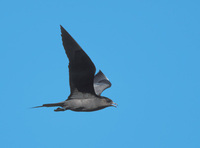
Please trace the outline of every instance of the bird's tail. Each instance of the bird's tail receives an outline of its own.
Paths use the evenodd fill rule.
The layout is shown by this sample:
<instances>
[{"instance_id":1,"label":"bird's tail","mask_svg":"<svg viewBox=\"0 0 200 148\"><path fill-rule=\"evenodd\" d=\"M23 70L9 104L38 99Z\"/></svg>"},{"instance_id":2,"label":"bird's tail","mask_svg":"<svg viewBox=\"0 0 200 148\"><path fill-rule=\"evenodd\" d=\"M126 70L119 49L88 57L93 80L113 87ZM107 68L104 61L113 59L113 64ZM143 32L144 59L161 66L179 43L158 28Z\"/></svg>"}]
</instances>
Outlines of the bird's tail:
<instances>
[{"instance_id":1,"label":"bird's tail","mask_svg":"<svg viewBox=\"0 0 200 148\"><path fill-rule=\"evenodd\" d=\"M56 103L44 104L41 106L36 106L31 108L34 108L47 107L52 107L59 106L63 107L64 103L64 100L63 102Z\"/></svg>"}]
</instances>

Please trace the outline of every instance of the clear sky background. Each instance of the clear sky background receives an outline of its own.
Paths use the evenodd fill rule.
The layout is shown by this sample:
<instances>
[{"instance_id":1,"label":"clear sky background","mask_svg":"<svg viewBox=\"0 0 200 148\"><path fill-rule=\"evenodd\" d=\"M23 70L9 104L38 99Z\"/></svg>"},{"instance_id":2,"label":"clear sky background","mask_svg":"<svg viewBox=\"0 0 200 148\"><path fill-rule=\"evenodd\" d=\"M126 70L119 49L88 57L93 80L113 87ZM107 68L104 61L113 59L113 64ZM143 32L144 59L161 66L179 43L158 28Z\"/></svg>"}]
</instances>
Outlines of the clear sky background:
<instances>
[{"instance_id":1,"label":"clear sky background","mask_svg":"<svg viewBox=\"0 0 200 148\"><path fill-rule=\"evenodd\" d=\"M200 148L200 7L200 0L103 0L99 1L87 0L2 0L0 4L0 89L0 148L55 148L59 147L70 148L123 148ZM70 92L69 86L68 63L61 41L60 24L71 34L95 63L97 70L101 69L114 85L102 94L108 97L118 104L118 108L107 108L96 112L84 113L68 111L62 112L53 112L54 108L29 109L31 107L48 103L58 102L67 99Z\"/></svg>"}]
</instances>

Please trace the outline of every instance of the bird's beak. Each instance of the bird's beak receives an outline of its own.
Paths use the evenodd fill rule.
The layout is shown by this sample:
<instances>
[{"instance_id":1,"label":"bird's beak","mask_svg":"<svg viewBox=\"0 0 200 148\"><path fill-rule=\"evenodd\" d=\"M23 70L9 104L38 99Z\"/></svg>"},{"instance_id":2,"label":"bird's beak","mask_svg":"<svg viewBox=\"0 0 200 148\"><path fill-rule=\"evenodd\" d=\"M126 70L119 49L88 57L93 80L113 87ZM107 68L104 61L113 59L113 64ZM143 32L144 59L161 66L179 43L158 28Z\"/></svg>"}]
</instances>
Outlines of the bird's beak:
<instances>
[{"instance_id":1,"label":"bird's beak","mask_svg":"<svg viewBox=\"0 0 200 148\"><path fill-rule=\"evenodd\" d=\"M111 106L116 107L118 106L118 104L113 102Z\"/></svg>"}]
</instances>

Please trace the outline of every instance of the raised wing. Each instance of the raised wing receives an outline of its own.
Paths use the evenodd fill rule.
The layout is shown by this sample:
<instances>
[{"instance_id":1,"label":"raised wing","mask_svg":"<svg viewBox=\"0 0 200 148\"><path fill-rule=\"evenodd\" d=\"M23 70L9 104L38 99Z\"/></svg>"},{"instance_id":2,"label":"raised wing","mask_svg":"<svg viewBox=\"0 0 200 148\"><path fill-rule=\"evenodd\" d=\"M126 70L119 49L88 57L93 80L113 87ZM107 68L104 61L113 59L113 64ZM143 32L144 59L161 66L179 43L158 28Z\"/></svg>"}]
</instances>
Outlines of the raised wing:
<instances>
[{"instance_id":1,"label":"raised wing","mask_svg":"<svg viewBox=\"0 0 200 148\"><path fill-rule=\"evenodd\" d=\"M103 91L108 88L111 87L111 83L107 77L103 74L101 70L95 75L94 80L94 85L95 93L100 96Z\"/></svg>"},{"instance_id":2,"label":"raised wing","mask_svg":"<svg viewBox=\"0 0 200 148\"><path fill-rule=\"evenodd\" d=\"M93 87L94 75L96 70L95 66L91 60L88 56L78 44L65 29L61 26L61 33L63 45L66 53L69 60L69 68L70 88L71 92L70 96L72 96L74 92L75 93L77 94L77 91L81 93L87 93L94 94L95 96L94 85Z\"/></svg>"}]
</instances>

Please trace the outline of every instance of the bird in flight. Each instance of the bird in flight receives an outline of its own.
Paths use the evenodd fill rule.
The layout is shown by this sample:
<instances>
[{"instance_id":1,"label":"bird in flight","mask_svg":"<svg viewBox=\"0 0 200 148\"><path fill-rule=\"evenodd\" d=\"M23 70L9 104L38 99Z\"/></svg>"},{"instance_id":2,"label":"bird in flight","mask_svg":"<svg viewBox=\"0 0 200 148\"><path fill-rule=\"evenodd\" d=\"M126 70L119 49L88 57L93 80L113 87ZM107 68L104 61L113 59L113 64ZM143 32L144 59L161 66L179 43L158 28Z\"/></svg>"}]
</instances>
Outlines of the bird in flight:
<instances>
[{"instance_id":1,"label":"bird in flight","mask_svg":"<svg viewBox=\"0 0 200 148\"><path fill-rule=\"evenodd\" d=\"M69 64L68 66L69 70L70 90L71 92L67 100L57 103L44 104L41 106L37 106L32 108L45 107L54 107L59 106L58 108L53 111L57 111L55 112L61 111L70 110L74 111L87 112L99 110L107 107L111 107L111 106L115 107L118 105L115 103L110 99L101 95L102 92L106 89L112 86L111 85L111 84L107 77L100 71L95 75L96 69L94 64L89 57L83 50L79 45L71 36L61 25L61 31L62 41L66 54L69 60Z\"/></svg>"}]
</instances>

